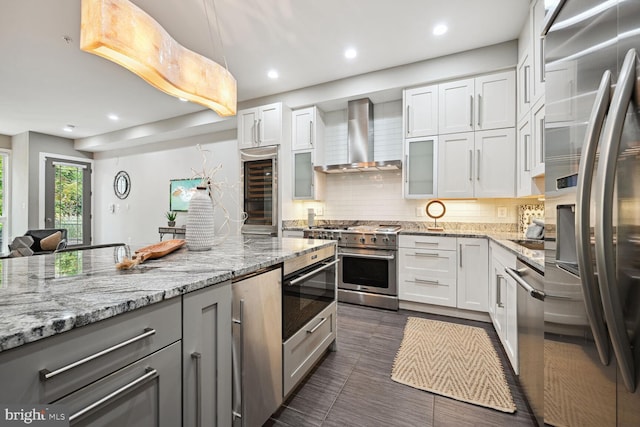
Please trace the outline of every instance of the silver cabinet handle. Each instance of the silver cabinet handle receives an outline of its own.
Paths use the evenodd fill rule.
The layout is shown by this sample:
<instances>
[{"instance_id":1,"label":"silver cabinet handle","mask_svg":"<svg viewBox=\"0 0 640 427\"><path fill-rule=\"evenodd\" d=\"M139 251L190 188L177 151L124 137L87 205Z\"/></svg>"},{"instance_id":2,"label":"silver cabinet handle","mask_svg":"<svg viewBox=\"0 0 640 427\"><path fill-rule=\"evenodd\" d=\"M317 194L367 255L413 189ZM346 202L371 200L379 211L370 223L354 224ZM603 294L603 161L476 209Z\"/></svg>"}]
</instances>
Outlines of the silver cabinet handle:
<instances>
[{"instance_id":1,"label":"silver cabinet handle","mask_svg":"<svg viewBox=\"0 0 640 427\"><path fill-rule=\"evenodd\" d=\"M540 83L544 83L545 81L545 60L544 62L545 54L545 50L544 37L539 37L540 51L539 63L540 65Z\"/></svg>"},{"instance_id":2,"label":"silver cabinet handle","mask_svg":"<svg viewBox=\"0 0 640 427\"><path fill-rule=\"evenodd\" d=\"M440 244L437 242L430 242L416 241L415 244L417 245L419 244L424 245L437 246Z\"/></svg>"},{"instance_id":3,"label":"silver cabinet handle","mask_svg":"<svg viewBox=\"0 0 640 427\"><path fill-rule=\"evenodd\" d=\"M158 376L158 374L156 370L152 368L146 368L144 375L121 387L104 397L78 411L69 416L69 421L71 422L86 414L99 408L116 399L131 390L145 383Z\"/></svg>"},{"instance_id":4,"label":"silver cabinet handle","mask_svg":"<svg viewBox=\"0 0 640 427\"><path fill-rule=\"evenodd\" d=\"M201 367L201 355L198 351L191 354L192 361L193 359L195 363L196 377L196 427L202 427L202 390Z\"/></svg>"},{"instance_id":5,"label":"silver cabinet handle","mask_svg":"<svg viewBox=\"0 0 640 427\"><path fill-rule=\"evenodd\" d=\"M254 120L254 125L252 129L253 133L253 140L255 144L258 144L258 132L257 128L258 126L258 122L255 118Z\"/></svg>"},{"instance_id":6,"label":"silver cabinet handle","mask_svg":"<svg viewBox=\"0 0 640 427\"><path fill-rule=\"evenodd\" d=\"M459 244L459 252L460 256L459 263L459 267L462 268L463 266L463 249L462 244Z\"/></svg>"},{"instance_id":7,"label":"silver cabinet handle","mask_svg":"<svg viewBox=\"0 0 640 427\"><path fill-rule=\"evenodd\" d=\"M335 260L328 263L323 264L322 266L293 280L289 281L288 286L294 286L310 277L311 277L324 270L338 263L340 261L336 260Z\"/></svg>"},{"instance_id":8,"label":"silver cabinet handle","mask_svg":"<svg viewBox=\"0 0 640 427\"><path fill-rule=\"evenodd\" d=\"M410 128L410 107L408 104L406 107L406 114L407 116L406 121L407 131L407 135L408 137L411 133Z\"/></svg>"},{"instance_id":9,"label":"silver cabinet handle","mask_svg":"<svg viewBox=\"0 0 640 427\"><path fill-rule=\"evenodd\" d=\"M239 304L239 318L232 318L232 323L239 325L240 330L239 335L239 355L235 358L237 361L237 365L234 365L233 370L234 389L233 396L233 408L232 412L233 422L237 419L241 419L241 425L244 425L243 415L245 414L244 383L244 318L244 299L240 299ZM239 396L237 393L239 390Z\"/></svg>"},{"instance_id":10,"label":"silver cabinet handle","mask_svg":"<svg viewBox=\"0 0 640 427\"><path fill-rule=\"evenodd\" d=\"M477 160L476 158L477 167L476 172L477 180L480 180L480 174L481 156L481 150L479 149L477 149Z\"/></svg>"},{"instance_id":11,"label":"silver cabinet handle","mask_svg":"<svg viewBox=\"0 0 640 427\"><path fill-rule=\"evenodd\" d=\"M426 257L437 257L440 255L437 253L426 253L416 252L412 254L410 253L406 254L409 256Z\"/></svg>"},{"instance_id":12,"label":"silver cabinet handle","mask_svg":"<svg viewBox=\"0 0 640 427\"><path fill-rule=\"evenodd\" d=\"M309 128L309 145L312 146L313 146L313 121L310 121Z\"/></svg>"},{"instance_id":13,"label":"silver cabinet handle","mask_svg":"<svg viewBox=\"0 0 640 427\"><path fill-rule=\"evenodd\" d=\"M601 362L605 365L609 365L609 347L607 333L598 285L592 263L593 255L591 250L590 207L592 188L592 181L595 168L596 153L601 132L609 106L611 86L611 72L607 69L603 74L589 120L579 166L576 189L576 210L575 214L577 262L580 274L582 291L588 319Z\"/></svg>"},{"instance_id":14,"label":"silver cabinet handle","mask_svg":"<svg viewBox=\"0 0 640 427\"><path fill-rule=\"evenodd\" d=\"M524 171L527 172L531 170L530 165L530 158L529 154L530 146L530 135L525 133L524 138Z\"/></svg>"},{"instance_id":15,"label":"silver cabinet handle","mask_svg":"<svg viewBox=\"0 0 640 427\"><path fill-rule=\"evenodd\" d=\"M482 97L479 93L477 96L477 124L480 129L481 125L481 112L482 102L481 104Z\"/></svg>"},{"instance_id":16,"label":"silver cabinet handle","mask_svg":"<svg viewBox=\"0 0 640 427\"><path fill-rule=\"evenodd\" d=\"M635 49L630 49L626 55L618 79L603 133L603 140L597 173L596 195L597 199L595 230L596 246L596 259L598 278L605 317L614 351L626 388L633 393L636 389L633 354L630 341L626 331L623 308L621 304L617 280L613 225L613 209L617 160L627 108L633 95L636 78L636 69L639 61Z\"/></svg>"},{"instance_id":17,"label":"silver cabinet handle","mask_svg":"<svg viewBox=\"0 0 640 427\"><path fill-rule=\"evenodd\" d=\"M414 278L414 281L417 283L431 284L435 285L439 285L439 281L437 280L431 280L416 278Z\"/></svg>"},{"instance_id":18,"label":"silver cabinet handle","mask_svg":"<svg viewBox=\"0 0 640 427\"><path fill-rule=\"evenodd\" d=\"M394 260L396 256L392 255L387 256L381 255L371 255L365 254L345 253L340 254L343 256L347 256L355 258L371 259L388 260Z\"/></svg>"},{"instance_id":19,"label":"silver cabinet handle","mask_svg":"<svg viewBox=\"0 0 640 427\"><path fill-rule=\"evenodd\" d=\"M469 181L472 181L473 177L473 150L469 150Z\"/></svg>"},{"instance_id":20,"label":"silver cabinet handle","mask_svg":"<svg viewBox=\"0 0 640 427\"><path fill-rule=\"evenodd\" d=\"M509 267L505 267L505 272L517 282L522 288L526 290L528 294L537 299L544 302L545 296L544 292L533 287L528 283L520 276L521 272L517 270L513 269Z\"/></svg>"},{"instance_id":21,"label":"silver cabinet handle","mask_svg":"<svg viewBox=\"0 0 640 427\"><path fill-rule=\"evenodd\" d=\"M261 129L262 119L258 119L257 128L257 138L259 145L262 141L262 136L263 132L261 132Z\"/></svg>"},{"instance_id":22,"label":"silver cabinet handle","mask_svg":"<svg viewBox=\"0 0 640 427\"><path fill-rule=\"evenodd\" d=\"M496 303L497 307L503 308L504 307L501 296L502 296L501 284L503 277L502 275L498 274L496 276L497 283L496 290Z\"/></svg>"},{"instance_id":23,"label":"silver cabinet handle","mask_svg":"<svg viewBox=\"0 0 640 427\"><path fill-rule=\"evenodd\" d=\"M155 329L149 328L145 328L143 333L137 336L127 340L77 361L50 372L47 368L43 369L39 372L40 381L45 381L65 372L103 356L124 347L153 335L156 333Z\"/></svg>"},{"instance_id":24,"label":"silver cabinet handle","mask_svg":"<svg viewBox=\"0 0 640 427\"><path fill-rule=\"evenodd\" d=\"M408 183L409 172L409 168L408 155L405 155L405 183Z\"/></svg>"},{"instance_id":25,"label":"silver cabinet handle","mask_svg":"<svg viewBox=\"0 0 640 427\"><path fill-rule=\"evenodd\" d=\"M320 322L315 326L311 329L306 331L308 335L309 334L312 334L322 326L328 319L327 317L323 318L322 318Z\"/></svg>"},{"instance_id":26,"label":"silver cabinet handle","mask_svg":"<svg viewBox=\"0 0 640 427\"><path fill-rule=\"evenodd\" d=\"M539 130L541 136L540 137L540 150L538 154L539 154L539 163L544 163L545 147L545 118L543 117L539 122L540 127Z\"/></svg>"},{"instance_id":27,"label":"silver cabinet handle","mask_svg":"<svg viewBox=\"0 0 640 427\"><path fill-rule=\"evenodd\" d=\"M529 65L525 65L524 70L524 102L527 104L531 103L530 102L530 93L529 95L530 85L529 81L530 77L530 67Z\"/></svg>"},{"instance_id":28,"label":"silver cabinet handle","mask_svg":"<svg viewBox=\"0 0 640 427\"><path fill-rule=\"evenodd\" d=\"M473 128L473 95L470 95L470 114L469 125L472 130Z\"/></svg>"}]
</instances>

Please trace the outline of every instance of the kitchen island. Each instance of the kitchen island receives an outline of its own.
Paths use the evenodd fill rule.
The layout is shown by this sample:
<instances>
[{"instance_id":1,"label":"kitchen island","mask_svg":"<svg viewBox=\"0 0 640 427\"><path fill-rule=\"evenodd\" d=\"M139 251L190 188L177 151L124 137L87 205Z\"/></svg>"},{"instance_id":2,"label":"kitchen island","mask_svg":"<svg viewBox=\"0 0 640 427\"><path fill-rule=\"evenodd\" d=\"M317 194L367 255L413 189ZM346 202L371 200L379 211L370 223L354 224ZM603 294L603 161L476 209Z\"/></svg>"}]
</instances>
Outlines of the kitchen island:
<instances>
[{"instance_id":1,"label":"kitchen island","mask_svg":"<svg viewBox=\"0 0 640 427\"><path fill-rule=\"evenodd\" d=\"M160 259L150 260L129 270L117 270L115 264L127 255L127 247L106 248L3 260L0 293L0 382L13 387L3 387L1 402L28 403L57 403L66 405L82 420L85 414L80 412L107 391L135 384L137 392L127 391L126 399L106 403L115 407L107 419L121 422L134 415L133 409L145 408L141 415L150 416L152 425L192 425L192 420L180 420L182 394L194 392L191 401L205 421L214 419L226 426L231 420L231 281L235 278L277 266L286 260L326 247L335 246L335 242L294 239L230 237L209 251L193 253L184 247ZM214 406L197 404L210 398L218 403ZM208 368L215 380L207 381ZM100 414L103 406L92 412Z\"/></svg>"}]
</instances>

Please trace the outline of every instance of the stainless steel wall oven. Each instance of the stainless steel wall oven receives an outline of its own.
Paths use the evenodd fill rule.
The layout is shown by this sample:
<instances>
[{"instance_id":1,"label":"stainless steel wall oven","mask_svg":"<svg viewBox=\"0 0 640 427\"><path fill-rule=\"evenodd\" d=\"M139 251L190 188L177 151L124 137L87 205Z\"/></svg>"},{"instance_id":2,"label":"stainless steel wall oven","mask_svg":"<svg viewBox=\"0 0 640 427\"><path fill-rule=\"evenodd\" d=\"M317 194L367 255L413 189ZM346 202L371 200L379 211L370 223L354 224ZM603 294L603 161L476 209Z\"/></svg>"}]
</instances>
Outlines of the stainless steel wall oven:
<instances>
[{"instance_id":1,"label":"stainless steel wall oven","mask_svg":"<svg viewBox=\"0 0 640 427\"><path fill-rule=\"evenodd\" d=\"M282 334L283 341L286 341L306 325L327 307L336 300L336 271L338 260L335 259L335 251L333 247L326 250L321 250L311 254L307 257L303 256L298 258L298 264L286 263L283 273L282 305L283 309ZM318 324L313 326L311 330L321 327L322 319Z\"/></svg>"}]
</instances>

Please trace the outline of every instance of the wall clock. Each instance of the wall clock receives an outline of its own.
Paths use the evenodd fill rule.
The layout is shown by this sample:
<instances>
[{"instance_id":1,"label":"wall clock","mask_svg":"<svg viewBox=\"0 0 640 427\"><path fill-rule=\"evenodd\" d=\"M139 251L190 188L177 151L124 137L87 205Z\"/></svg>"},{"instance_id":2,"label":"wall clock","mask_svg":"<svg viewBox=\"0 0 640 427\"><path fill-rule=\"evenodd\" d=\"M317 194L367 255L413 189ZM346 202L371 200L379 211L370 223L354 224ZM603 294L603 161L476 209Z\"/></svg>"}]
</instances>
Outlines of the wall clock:
<instances>
[{"instance_id":1,"label":"wall clock","mask_svg":"<svg viewBox=\"0 0 640 427\"><path fill-rule=\"evenodd\" d=\"M128 197L130 191L131 185L130 177L127 172L123 171L119 171L115 176L114 181L114 191L116 195L119 199L124 199Z\"/></svg>"}]
</instances>

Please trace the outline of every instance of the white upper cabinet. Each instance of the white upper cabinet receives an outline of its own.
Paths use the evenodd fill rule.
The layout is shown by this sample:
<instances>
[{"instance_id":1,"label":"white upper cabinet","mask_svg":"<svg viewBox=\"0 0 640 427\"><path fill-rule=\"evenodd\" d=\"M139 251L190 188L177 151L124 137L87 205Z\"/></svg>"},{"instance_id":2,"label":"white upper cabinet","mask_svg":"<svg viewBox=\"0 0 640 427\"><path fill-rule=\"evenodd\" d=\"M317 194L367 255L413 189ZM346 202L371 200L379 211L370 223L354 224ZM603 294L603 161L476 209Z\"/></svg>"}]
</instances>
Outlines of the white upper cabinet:
<instances>
[{"instance_id":1,"label":"white upper cabinet","mask_svg":"<svg viewBox=\"0 0 640 427\"><path fill-rule=\"evenodd\" d=\"M322 142L322 137L321 133L323 128L321 117L318 108L314 106L292 111L292 150L301 150L314 148L317 144Z\"/></svg>"},{"instance_id":2,"label":"white upper cabinet","mask_svg":"<svg viewBox=\"0 0 640 427\"><path fill-rule=\"evenodd\" d=\"M440 136L438 150L438 197L445 198L456 198L479 197L489 198L500 197L515 197L515 177L516 142L514 128L492 130Z\"/></svg>"},{"instance_id":3,"label":"white upper cabinet","mask_svg":"<svg viewBox=\"0 0 640 427\"><path fill-rule=\"evenodd\" d=\"M283 137L283 129L285 126L283 122L284 113L288 114L289 109L281 103L275 103L259 107L248 109L238 111L238 145L240 149L255 147L281 144Z\"/></svg>"},{"instance_id":4,"label":"white upper cabinet","mask_svg":"<svg viewBox=\"0 0 640 427\"><path fill-rule=\"evenodd\" d=\"M531 61L531 57L529 49L521 54L520 60L518 64L517 94L518 116L518 120L522 120L529 114L531 107L531 87L532 83L531 68L532 68Z\"/></svg>"},{"instance_id":5,"label":"white upper cabinet","mask_svg":"<svg viewBox=\"0 0 640 427\"><path fill-rule=\"evenodd\" d=\"M404 169L405 179L403 184L405 198L432 198L437 196L437 157L438 137L426 137L419 139L411 139L406 141L405 146L405 162Z\"/></svg>"},{"instance_id":6,"label":"white upper cabinet","mask_svg":"<svg viewBox=\"0 0 640 427\"><path fill-rule=\"evenodd\" d=\"M531 18L532 35L531 36L533 63L532 101L534 104L543 97L545 90L545 72L544 49L544 39L541 34L545 17L545 0L537 0L532 3L530 14Z\"/></svg>"},{"instance_id":7,"label":"white upper cabinet","mask_svg":"<svg viewBox=\"0 0 640 427\"><path fill-rule=\"evenodd\" d=\"M514 71L506 71L477 77L473 79L468 79L445 83L439 85L439 133L444 134L514 127L516 115L516 80Z\"/></svg>"},{"instance_id":8,"label":"white upper cabinet","mask_svg":"<svg viewBox=\"0 0 640 427\"><path fill-rule=\"evenodd\" d=\"M475 139L476 158L475 162L476 168L475 197L489 198L506 197L515 197L515 171L516 145L515 128L508 128L476 132Z\"/></svg>"},{"instance_id":9,"label":"white upper cabinet","mask_svg":"<svg viewBox=\"0 0 640 427\"><path fill-rule=\"evenodd\" d=\"M516 114L515 109L516 89L515 74L512 70L506 72L498 73L477 77L474 82L475 86L476 107L475 110L475 130L484 130L514 127Z\"/></svg>"},{"instance_id":10,"label":"white upper cabinet","mask_svg":"<svg viewBox=\"0 0 640 427\"><path fill-rule=\"evenodd\" d=\"M293 180L292 181L292 198L298 200L321 200L324 195L325 174L314 170L315 165L324 165L324 121L321 112L316 106L292 111L291 115L292 119L291 134Z\"/></svg>"},{"instance_id":11,"label":"white upper cabinet","mask_svg":"<svg viewBox=\"0 0 640 427\"><path fill-rule=\"evenodd\" d=\"M532 140L531 123L528 115L524 120L519 123L517 139L517 148L516 152L517 158L516 164L517 174L517 180L516 197L528 196L532 194L531 165L531 152Z\"/></svg>"},{"instance_id":12,"label":"white upper cabinet","mask_svg":"<svg viewBox=\"0 0 640 427\"><path fill-rule=\"evenodd\" d=\"M439 133L444 134L466 132L474 130L474 79L467 79L445 83L439 85Z\"/></svg>"},{"instance_id":13,"label":"white upper cabinet","mask_svg":"<svg viewBox=\"0 0 640 427\"><path fill-rule=\"evenodd\" d=\"M409 89L405 90L403 99L405 119L403 124L405 138L411 138L431 136L438 134L438 85L431 85L431 86Z\"/></svg>"},{"instance_id":14,"label":"white upper cabinet","mask_svg":"<svg viewBox=\"0 0 640 427\"><path fill-rule=\"evenodd\" d=\"M531 112L532 120L532 130L533 140L531 156L531 173L533 177L535 177L545 174L545 106L544 99L535 105Z\"/></svg>"},{"instance_id":15,"label":"white upper cabinet","mask_svg":"<svg viewBox=\"0 0 640 427\"><path fill-rule=\"evenodd\" d=\"M445 198L457 198L474 197L474 132L466 132L455 134L443 135L439 137L438 170L438 196Z\"/></svg>"}]
</instances>

